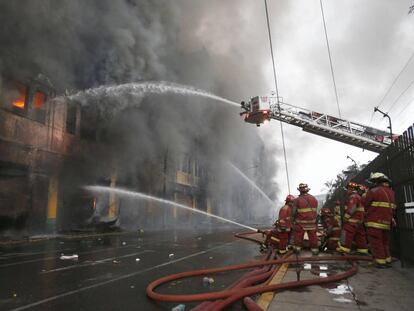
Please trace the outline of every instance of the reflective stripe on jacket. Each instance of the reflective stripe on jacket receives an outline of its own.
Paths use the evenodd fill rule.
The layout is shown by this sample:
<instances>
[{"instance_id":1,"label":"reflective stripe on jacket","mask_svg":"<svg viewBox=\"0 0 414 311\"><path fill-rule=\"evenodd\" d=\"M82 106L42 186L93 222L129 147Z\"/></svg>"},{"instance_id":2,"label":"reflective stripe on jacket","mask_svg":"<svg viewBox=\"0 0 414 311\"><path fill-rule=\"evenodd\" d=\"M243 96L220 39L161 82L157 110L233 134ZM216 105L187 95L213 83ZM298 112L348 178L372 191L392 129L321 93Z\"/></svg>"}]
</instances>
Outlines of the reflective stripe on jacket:
<instances>
[{"instance_id":1,"label":"reflective stripe on jacket","mask_svg":"<svg viewBox=\"0 0 414 311\"><path fill-rule=\"evenodd\" d=\"M365 201L366 205L365 226L384 230L388 230L390 229L394 211L395 207L395 194L393 190L389 187L384 184L382 184L369 190L366 196Z\"/></svg>"},{"instance_id":2,"label":"reflective stripe on jacket","mask_svg":"<svg viewBox=\"0 0 414 311\"><path fill-rule=\"evenodd\" d=\"M314 196L306 193L300 195L294 200L292 213L293 211L294 222L301 225L308 230L316 230L317 214L317 209L318 203Z\"/></svg>"},{"instance_id":3,"label":"reflective stripe on jacket","mask_svg":"<svg viewBox=\"0 0 414 311\"><path fill-rule=\"evenodd\" d=\"M344 221L349 223L356 224L360 224L363 222L364 218L364 214L365 210L363 205L361 196L357 193L353 193L348 196L348 198L346 204L346 208L344 217Z\"/></svg>"}]
</instances>

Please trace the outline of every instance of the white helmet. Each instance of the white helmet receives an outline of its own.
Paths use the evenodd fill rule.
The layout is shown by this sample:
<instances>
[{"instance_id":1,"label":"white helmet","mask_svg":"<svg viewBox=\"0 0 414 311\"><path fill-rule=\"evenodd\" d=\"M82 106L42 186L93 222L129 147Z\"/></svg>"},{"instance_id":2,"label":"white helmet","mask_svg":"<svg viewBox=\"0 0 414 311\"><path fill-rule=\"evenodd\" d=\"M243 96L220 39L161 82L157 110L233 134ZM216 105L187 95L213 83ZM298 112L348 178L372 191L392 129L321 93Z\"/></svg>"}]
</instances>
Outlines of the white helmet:
<instances>
[{"instance_id":1,"label":"white helmet","mask_svg":"<svg viewBox=\"0 0 414 311\"><path fill-rule=\"evenodd\" d=\"M375 182L376 181L380 181L391 182L391 180L384 174L380 172L376 172L374 173L372 172L368 180L371 181Z\"/></svg>"}]
</instances>

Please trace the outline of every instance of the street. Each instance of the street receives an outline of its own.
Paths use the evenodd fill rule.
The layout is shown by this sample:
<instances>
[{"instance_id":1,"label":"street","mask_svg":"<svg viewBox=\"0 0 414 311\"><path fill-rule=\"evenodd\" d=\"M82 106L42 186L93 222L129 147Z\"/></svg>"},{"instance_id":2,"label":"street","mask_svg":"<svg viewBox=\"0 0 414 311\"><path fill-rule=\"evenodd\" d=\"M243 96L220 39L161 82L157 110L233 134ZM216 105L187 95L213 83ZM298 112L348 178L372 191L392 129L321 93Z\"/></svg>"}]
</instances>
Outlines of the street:
<instances>
[{"instance_id":1,"label":"street","mask_svg":"<svg viewBox=\"0 0 414 311\"><path fill-rule=\"evenodd\" d=\"M146 286L152 281L162 276L183 271L234 264L261 258L257 245L233 237L234 230L228 229L220 232L198 234L193 232L175 231L151 234L138 232L103 234L73 237L62 236L55 239L47 239L35 242L0 246L0 267L1 271L0 310L169 310L177 304L155 302L147 298L145 292ZM218 277L212 285L203 285L202 278L173 283L166 288L160 288L161 291L174 293L215 290L226 287L241 274L235 273ZM62 255L67 256L78 255L78 259L59 259Z\"/></svg>"}]
</instances>

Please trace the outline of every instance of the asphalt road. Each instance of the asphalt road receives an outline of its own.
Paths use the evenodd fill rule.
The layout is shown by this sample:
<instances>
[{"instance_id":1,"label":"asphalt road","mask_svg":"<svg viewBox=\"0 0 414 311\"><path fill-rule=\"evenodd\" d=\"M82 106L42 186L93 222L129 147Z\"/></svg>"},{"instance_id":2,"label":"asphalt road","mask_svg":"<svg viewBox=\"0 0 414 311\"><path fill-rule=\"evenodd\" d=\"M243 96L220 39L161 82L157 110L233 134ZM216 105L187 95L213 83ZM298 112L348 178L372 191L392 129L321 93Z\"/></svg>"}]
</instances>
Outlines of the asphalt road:
<instances>
[{"instance_id":1,"label":"asphalt road","mask_svg":"<svg viewBox=\"0 0 414 311\"><path fill-rule=\"evenodd\" d=\"M71 237L66 236L34 242L0 246L0 310L157 310L171 310L177 303L161 303L150 300L145 293L146 286L155 279L172 273L210 267L215 267L239 263L261 258L257 244L233 238L234 228L210 232L169 231L160 233L134 232ZM212 285L203 284L201 277L172 283L159 289L163 292L174 293L192 293L218 290L228 286L239 277L241 273L230 273L212 277L216 280ZM78 254L78 260L61 259L60 256ZM195 304L187 304L187 310Z\"/></svg>"}]
</instances>

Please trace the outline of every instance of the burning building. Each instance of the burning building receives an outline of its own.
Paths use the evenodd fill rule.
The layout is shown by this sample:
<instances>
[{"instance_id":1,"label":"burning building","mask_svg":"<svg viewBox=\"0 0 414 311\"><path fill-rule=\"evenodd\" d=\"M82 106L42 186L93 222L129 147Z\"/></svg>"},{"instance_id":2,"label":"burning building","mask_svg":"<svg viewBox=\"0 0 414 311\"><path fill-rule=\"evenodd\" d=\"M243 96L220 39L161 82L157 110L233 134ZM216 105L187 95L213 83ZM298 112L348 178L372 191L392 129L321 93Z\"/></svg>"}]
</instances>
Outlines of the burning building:
<instances>
[{"instance_id":1,"label":"burning building","mask_svg":"<svg viewBox=\"0 0 414 311\"><path fill-rule=\"evenodd\" d=\"M268 145L263 153L263 142L258 133L244 126L232 108L207 99L171 95L133 96L127 92L115 98L99 97L72 101L63 96L67 90L83 90L101 85L116 85L128 82L166 80L201 88L228 98L240 98L245 85L260 85L263 81L249 74L254 65L237 58L244 47L229 47L229 51L223 54L210 49L200 37L188 32L186 22L198 24L198 18L185 20L186 16L202 16L205 11L204 5L186 2L135 0L116 1L104 0L83 2L79 0L67 1L58 4L52 0L26 2L24 7L13 0L0 2L0 43L0 216L2 228L28 228L32 231L57 230L79 230L91 224L117 221L120 226L158 228L197 224L198 218L173 209L162 208L154 203L134 200L113 195L92 195L81 188L86 185L99 185L124 188L150 194L233 219L250 222L265 218L269 208L259 194L229 168L228 160L244 171L256 163L261 163L260 173L248 175L274 200L277 190L271 182L276 170L273 147ZM182 15L183 8L192 14ZM216 9L224 8L221 1Z\"/></svg>"}]
</instances>

